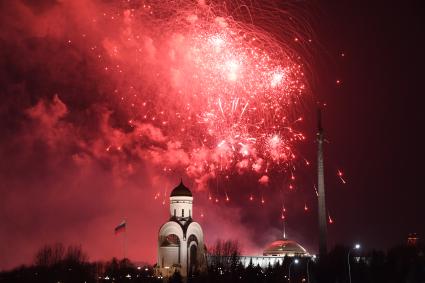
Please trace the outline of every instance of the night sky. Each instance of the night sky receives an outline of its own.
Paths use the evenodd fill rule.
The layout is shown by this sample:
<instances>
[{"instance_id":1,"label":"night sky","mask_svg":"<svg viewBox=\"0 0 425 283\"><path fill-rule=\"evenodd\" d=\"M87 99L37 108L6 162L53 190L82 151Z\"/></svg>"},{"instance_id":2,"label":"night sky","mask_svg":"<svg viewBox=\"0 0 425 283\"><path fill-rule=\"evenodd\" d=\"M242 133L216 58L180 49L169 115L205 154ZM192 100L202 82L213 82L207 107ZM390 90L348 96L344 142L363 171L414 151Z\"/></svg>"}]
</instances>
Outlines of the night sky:
<instances>
[{"instance_id":1,"label":"night sky","mask_svg":"<svg viewBox=\"0 0 425 283\"><path fill-rule=\"evenodd\" d=\"M194 190L194 217L203 227L207 245L212 244L217 238L238 239L242 245L244 254L260 254L265 244L281 236L282 224L281 218L282 200L285 205L288 237L298 241L310 251L317 252L317 220L314 186L316 182L315 163L316 100L326 104L323 110L323 124L327 141L325 145L325 167L328 211L334 223L328 226L330 246L360 242L365 249L387 249L394 245L405 243L408 233L415 232L425 236L423 170L424 150L422 97L425 60L425 31L420 0L393 4L387 1L319 1L306 6L304 1L291 1L308 9L308 17L314 30L313 59L309 63L312 73L312 94L306 98L302 113L304 119L299 128L308 139L296 146L299 153L311 162L310 166L301 166L296 172L295 192L287 189L289 173L271 172L268 186L260 186L256 174L229 172L230 179L212 179L201 185L181 168L187 160L185 152L175 145L175 141L150 124L138 125L139 136L128 126L129 112L121 103L115 90L129 84L146 84L147 78L141 80L133 73L130 54L112 59L110 41L121 36L113 21L101 27L90 20L115 6L112 1L22 1L0 1L0 90L2 101L0 108L0 223L0 270L30 263L38 248L49 243L81 244L92 260L104 260L122 256L122 237L114 235L113 228L125 218L128 222L127 234L130 260L154 263L156 256L157 232L168 216L168 193L182 178L186 185ZM124 65L122 76L103 70L106 60L119 60ZM231 202L225 203L223 187L227 187ZM347 183L343 184L336 174L341 169ZM96 54L101 54L107 59L99 61ZM164 165L173 169L164 173ZM259 202L261 195L265 200L265 205ZM248 199L251 194L256 198L253 202Z\"/></svg>"}]
</instances>

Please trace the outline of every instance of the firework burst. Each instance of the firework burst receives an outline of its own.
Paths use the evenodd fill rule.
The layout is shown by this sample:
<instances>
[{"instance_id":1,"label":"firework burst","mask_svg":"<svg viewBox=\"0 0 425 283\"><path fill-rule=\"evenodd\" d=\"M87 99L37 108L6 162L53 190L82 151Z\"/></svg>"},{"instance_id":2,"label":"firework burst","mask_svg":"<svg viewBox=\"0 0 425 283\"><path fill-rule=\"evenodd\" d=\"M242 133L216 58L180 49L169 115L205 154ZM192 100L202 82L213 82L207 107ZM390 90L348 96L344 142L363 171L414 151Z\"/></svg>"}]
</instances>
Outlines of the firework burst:
<instances>
[{"instance_id":1,"label":"firework burst","mask_svg":"<svg viewBox=\"0 0 425 283\"><path fill-rule=\"evenodd\" d=\"M248 6L243 3L229 1L222 4L200 1L154 1L128 4L124 13L124 38L108 43L111 60L124 72L123 77L130 72L139 79L139 83L126 84L127 80L123 79L122 89L118 91L123 104L129 106L132 123L148 123L154 125L167 137L171 137L175 145L186 152L189 158L184 170L192 177L211 176L237 169L238 172L253 171L259 174L266 174L270 168L286 171L297 158L293 148L296 142L305 139L304 135L296 130L296 123L302 120L299 116L299 106L308 90L307 67L296 47L307 41L305 34L299 32L297 17L289 14L291 4L279 8L266 4L262 6L255 3ZM272 29L270 23L278 17L281 24ZM127 57L125 66L115 63ZM261 27L254 25L256 19L261 23ZM267 27L275 32L268 32Z\"/></svg>"}]
</instances>

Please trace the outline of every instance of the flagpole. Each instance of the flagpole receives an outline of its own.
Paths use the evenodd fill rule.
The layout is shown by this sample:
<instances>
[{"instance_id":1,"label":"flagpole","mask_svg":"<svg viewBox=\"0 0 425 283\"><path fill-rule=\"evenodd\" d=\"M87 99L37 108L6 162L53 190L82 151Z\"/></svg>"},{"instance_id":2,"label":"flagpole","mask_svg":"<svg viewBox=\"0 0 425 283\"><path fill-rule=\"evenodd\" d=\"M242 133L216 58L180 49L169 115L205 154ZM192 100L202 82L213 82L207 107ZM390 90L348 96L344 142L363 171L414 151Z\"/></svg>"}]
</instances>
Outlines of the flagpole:
<instances>
[{"instance_id":1,"label":"flagpole","mask_svg":"<svg viewBox=\"0 0 425 283\"><path fill-rule=\"evenodd\" d=\"M126 227L125 226L124 235L124 260L126 257L126 249L127 233L127 219L124 219Z\"/></svg>"},{"instance_id":2,"label":"flagpole","mask_svg":"<svg viewBox=\"0 0 425 283\"><path fill-rule=\"evenodd\" d=\"M124 234L124 238L123 236L124 240L124 248L123 246L124 250L124 260L126 257L126 243L127 233L127 229L125 229Z\"/></svg>"},{"instance_id":3,"label":"flagpole","mask_svg":"<svg viewBox=\"0 0 425 283\"><path fill-rule=\"evenodd\" d=\"M126 257L126 245L127 247L126 239L127 237L126 232L127 226L126 228L127 222L127 221L125 218L115 229L115 233L116 235L120 233L124 233L123 237L122 235L123 254L124 260Z\"/></svg>"}]
</instances>

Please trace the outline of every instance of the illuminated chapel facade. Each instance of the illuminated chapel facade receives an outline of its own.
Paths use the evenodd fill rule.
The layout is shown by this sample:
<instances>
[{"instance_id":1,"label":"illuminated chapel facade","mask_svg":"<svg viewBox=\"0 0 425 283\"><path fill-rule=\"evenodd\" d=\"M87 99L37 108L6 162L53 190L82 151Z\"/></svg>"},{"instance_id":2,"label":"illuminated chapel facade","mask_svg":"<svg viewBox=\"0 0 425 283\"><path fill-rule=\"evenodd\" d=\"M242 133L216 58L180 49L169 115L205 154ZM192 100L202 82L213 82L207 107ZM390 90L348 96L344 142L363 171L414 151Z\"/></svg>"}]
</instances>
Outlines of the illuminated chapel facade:
<instances>
[{"instance_id":1,"label":"illuminated chapel facade","mask_svg":"<svg viewBox=\"0 0 425 283\"><path fill-rule=\"evenodd\" d=\"M177 270L184 278L195 273L204 271L206 268L206 260L203 233L201 226L193 220L193 196L190 190L181 182L171 193L170 198L170 217L169 221L162 225L159 231L158 240L158 256L156 270L157 276L169 277Z\"/></svg>"}]
</instances>

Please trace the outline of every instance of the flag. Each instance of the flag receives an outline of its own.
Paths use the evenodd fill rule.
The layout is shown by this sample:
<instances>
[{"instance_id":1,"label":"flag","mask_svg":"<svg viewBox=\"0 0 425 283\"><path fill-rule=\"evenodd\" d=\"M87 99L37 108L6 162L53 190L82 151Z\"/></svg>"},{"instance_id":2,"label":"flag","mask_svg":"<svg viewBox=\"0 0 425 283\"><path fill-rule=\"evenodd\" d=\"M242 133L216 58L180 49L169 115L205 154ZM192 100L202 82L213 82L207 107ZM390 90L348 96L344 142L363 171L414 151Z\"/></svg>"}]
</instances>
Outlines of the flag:
<instances>
[{"instance_id":1,"label":"flag","mask_svg":"<svg viewBox=\"0 0 425 283\"><path fill-rule=\"evenodd\" d=\"M126 229L126 222L124 219L119 225L115 227L114 232L115 230L115 234L117 234L121 232L124 232Z\"/></svg>"}]
</instances>

